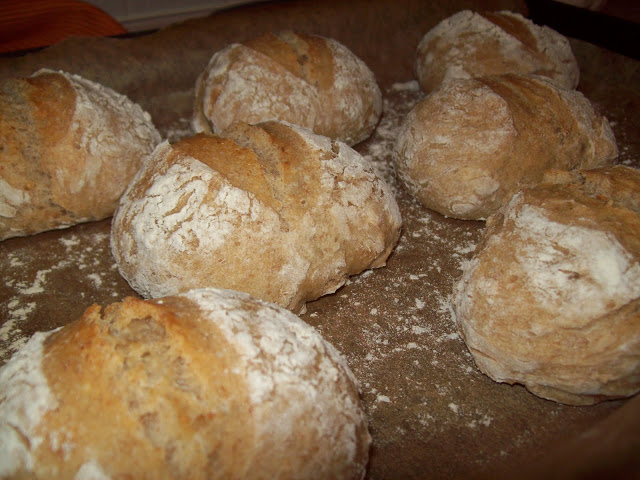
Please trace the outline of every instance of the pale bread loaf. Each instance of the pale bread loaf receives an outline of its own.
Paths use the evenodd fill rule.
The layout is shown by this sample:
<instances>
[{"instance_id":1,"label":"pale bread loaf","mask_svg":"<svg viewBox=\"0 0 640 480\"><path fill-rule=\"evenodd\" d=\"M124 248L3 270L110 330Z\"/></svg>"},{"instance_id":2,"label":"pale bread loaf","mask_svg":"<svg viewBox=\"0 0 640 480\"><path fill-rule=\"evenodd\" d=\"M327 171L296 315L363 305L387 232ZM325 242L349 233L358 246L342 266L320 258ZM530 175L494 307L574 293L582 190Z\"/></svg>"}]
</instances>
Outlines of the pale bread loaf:
<instances>
[{"instance_id":1,"label":"pale bread loaf","mask_svg":"<svg viewBox=\"0 0 640 480\"><path fill-rule=\"evenodd\" d=\"M102 309L98 306L89 307L81 318L56 331L36 334L0 371L0 478L79 479L133 478L141 480L184 479L361 479L364 475L370 440L355 378L340 354L311 327L288 311L237 292L218 290L198 290L179 296L151 301L130 298Z\"/></svg>"},{"instance_id":2,"label":"pale bread loaf","mask_svg":"<svg viewBox=\"0 0 640 480\"><path fill-rule=\"evenodd\" d=\"M539 75L547 77L562 87L571 89L576 88L579 82L579 68L568 39L556 31L545 26L539 26L517 13L506 11L477 13L465 9L440 22L423 37L417 49L415 64L416 75L423 90L429 92L436 88L443 82L452 78L467 78L514 73Z\"/></svg>"},{"instance_id":3,"label":"pale bread loaf","mask_svg":"<svg viewBox=\"0 0 640 480\"><path fill-rule=\"evenodd\" d=\"M617 144L607 119L595 111L589 100L575 90L562 89L542 77L508 74L497 76L450 80L422 99L402 122L394 150L394 165L405 186L427 207L446 216L463 219L484 219L506 203L521 185L538 182L548 168L567 169L591 168L612 163L617 156Z\"/></svg>"},{"instance_id":4,"label":"pale bread loaf","mask_svg":"<svg viewBox=\"0 0 640 480\"><path fill-rule=\"evenodd\" d=\"M123 195L112 224L112 250L121 274L137 292L146 297L159 297L196 288L213 286L243 291L297 312L302 310L306 302L335 291L352 274L383 265L398 240L401 222L398 206L388 185L359 154L345 144L314 134L308 129L276 122L268 122L255 126L239 123L226 131L227 137L202 134L186 138L172 145L164 143L159 146Z\"/></svg>"},{"instance_id":5,"label":"pale bread loaf","mask_svg":"<svg viewBox=\"0 0 640 480\"><path fill-rule=\"evenodd\" d=\"M543 183L517 193L508 205L488 220L482 241L454 289L452 304L460 331L480 370L498 382L521 383L536 395L567 404L586 405L609 399L631 396L640 390L640 201L640 171L625 166L614 166L578 172L550 171Z\"/></svg>"},{"instance_id":6,"label":"pale bread loaf","mask_svg":"<svg viewBox=\"0 0 640 480\"><path fill-rule=\"evenodd\" d=\"M381 93L373 74L366 64L340 43L330 38L284 31L264 35L241 44L232 44L214 54L197 81L194 108L193 127L196 132L221 133L233 123L237 121L253 124L271 120L283 121L310 128L316 133L353 145L369 137L380 118L382 107Z\"/></svg>"},{"instance_id":7,"label":"pale bread loaf","mask_svg":"<svg viewBox=\"0 0 640 480\"><path fill-rule=\"evenodd\" d=\"M126 97L102 85L69 73L41 70L28 78L12 79L4 82L0 88L0 219L0 239L27 235L111 216L125 187L133 177L144 159L160 141L160 136L148 114Z\"/></svg>"}]
</instances>

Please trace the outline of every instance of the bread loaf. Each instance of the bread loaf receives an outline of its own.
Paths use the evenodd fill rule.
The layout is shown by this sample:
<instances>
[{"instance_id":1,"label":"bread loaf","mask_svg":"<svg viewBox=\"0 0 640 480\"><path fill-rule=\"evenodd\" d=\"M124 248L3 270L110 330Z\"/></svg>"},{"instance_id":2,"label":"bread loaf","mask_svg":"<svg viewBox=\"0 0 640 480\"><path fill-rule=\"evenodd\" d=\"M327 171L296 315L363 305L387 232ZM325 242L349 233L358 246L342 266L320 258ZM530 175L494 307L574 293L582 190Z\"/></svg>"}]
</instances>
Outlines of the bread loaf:
<instances>
[{"instance_id":1,"label":"bread loaf","mask_svg":"<svg viewBox=\"0 0 640 480\"><path fill-rule=\"evenodd\" d=\"M568 39L559 33L545 26L539 26L517 13L506 11L478 13L467 10L457 13L439 23L424 36L418 45L415 64L416 75L424 92L431 92L443 82L452 78L467 78L497 75L508 73L531 74L544 76L552 80L561 87L572 89L577 87L579 80L579 68Z\"/></svg>"},{"instance_id":2,"label":"bread loaf","mask_svg":"<svg viewBox=\"0 0 640 480\"><path fill-rule=\"evenodd\" d=\"M27 235L111 216L124 189L146 157L161 139L148 114L127 98L102 85L68 73L40 70L30 77L5 81L0 88L0 239Z\"/></svg>"},{"instance_id":3,"label":"bread loaf","mask_svg":"<svg viewBox=\"0 0 640 480\"><path fill-rule=\"evenodd\" d=\"M523 384L536 395L567 404L586 405L609 399L630 396L640 391L640 201L640 171L625 166L616 166L577 172L551 171L544 182L516 194L509 204L488 220L482 241L454 289L452 302L459 329L480 370L499 382Z\"/></svg>"},{"instance_id":4,"label":"bread loaf","mask_svg":"<svg viewBox=\"0 0 640 480\"><path fill-rule=\"evenodd\" d=\"M358 479L364 477L370 439L354 376L339 353L309 325L287 311L236 292L220 290L197 290L179 296L150 301L130 298L102 309L98 306L89 307L81 318L56 331L36 334L0 371L0 478L77 479L135 478L140 480L187 479Z\"/></svg>"},{"instance_id":5,"label":"bread loaf","mask_svg":"<svg viewBox=\"0 0 640 480\"><path fill-rule=\"evenodd\" d=\"M382 108L381 93L371 70L345 46L330 38L284 31L276 34L270 33L241 44L234 43L215 53L197 81L194 109L193 127L196 132L221 133L233 123L237 121L253 124L272 120L283 121L310 128L316 133L353 145L369 137L378 122Z\"/></svg>"},{"instance_id":6,"label":"bread loaf","mask_svg":"<svg viewBox=\"0 0 640 480\"><path fill-rule=\"evenodd\" d=\"M352 274L383 265L398 240L401 222L398 206L388 185L359 154L345 144L317 135L301 127L275 122L267 122L256 126L239 123L226 131L227 137L199 134L172 144L164 143L159 146L123 195L112 224L112 250L121 274L137 292L146 297L159 297L197 288L213 286L243 291L297 312L302 311L306 302L336 290Z\"/></svg>"},{"instance_id":7,"label":"bread loaf","mask_svg":"<svg viewBox=\"0 0 640 480\"><path fill-rule=\"evenodd\" d=\"M617 155L616 141L607 119L596 112L589 101L580 92L560 88L542 77L507 74L498 76L451 80L421 100L403 120L394 149L394 166L404 184L425 206L447 216L463 219L484 219L506 203L521 185L538 182L546 169L585 169L611 164Z\"/></svg>"}]
</instances>

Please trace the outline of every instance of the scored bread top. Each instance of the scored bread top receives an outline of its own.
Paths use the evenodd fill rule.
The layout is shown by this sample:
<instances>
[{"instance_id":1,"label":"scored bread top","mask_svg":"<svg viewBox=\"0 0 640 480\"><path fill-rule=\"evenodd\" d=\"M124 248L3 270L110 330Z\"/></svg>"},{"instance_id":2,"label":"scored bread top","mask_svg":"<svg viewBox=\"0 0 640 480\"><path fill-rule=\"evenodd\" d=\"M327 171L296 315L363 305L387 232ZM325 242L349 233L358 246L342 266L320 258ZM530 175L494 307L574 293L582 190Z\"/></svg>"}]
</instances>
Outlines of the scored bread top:
<instances>
[{"instance_id":1,"label":"scored bread top","mask_svg":"<svg viewBox=\"0 0 640 480\"><path fill-rule=\"evenodd\" d=\"M589 101L580 92L560 88L544 77L518 74L492 76L450 80L422 99L408 114L401 125L394 150L394 162L400 177L411 192L427 207L451 217L465 219L484 219L506 203L521 185L538 182L547 168L591 168L612 163L618 154L617 144L608 120L595 110Z\"/></svg>"},{"instance_id":2,"label":"scored bread top","mask_svg":"<svg viewBox=\"0 0 640 480\"><path fill-rule=\"evenodd\" d=\"M265 55L284 67L297 77L302 79L321 90L330 89L334 81L335 60L327 38L308 35L286 31L282 31L277 34L271 33L246 41L244 45Z\"/></svg>"},{"instance_id":3,"label":"scored bread top","mask_svg":"<svg viewBox=\"0 0 640 480\"><path fill-rule=\"evenodd\" d=\"M226 131L226 137L198 134L170 145L165 143L158 147L124 194L112 225L112 249L121 273L141 295L151 297L163 296L198 287L215 286L240 290L296 311L303 309L305 302L334 291L345 282L348 275L384 265L399 236L401 217L394 197L388 185L358 153L346 145L312 133L308 129L276 122L266 122L256 126L238 123Z\"/></svg>"},{"instance_id":4,"label":"scored bread top","mask_svg":"<svg viewBox=\"0 0 640 480\"><path fill-rule=\"evenodd\" d=\"M340 140L352 145L365 139L371 134L381 114L382 96L373 74L366 64L336 40L319 36L284 31L276 33L269 33L240 44L232 44L215 53L197 81L192 124L197 132L221 133L233 123L237 121L253 124L271 120L287 122L310 128L316 133Z\"/></svg>"},{"instance_id":5,"label":"scored bread top","mask_svg":"<svg viewBox=\"0 0 640 480\"><path fill-rule=\"evenodd\" d=\"M11 79L4 83L0 92L0 139L3 146L0 165L0 239L29 234L82 222L101 219L112 215L120 196L146 156L160 140L160 136L147 113L126 97L104 86L75 75L47 70L40 70L30 77L22 79Z\"/></svg>"},{"instance_id":6,"label":"scored bread top","mask_svg":"<svg viewBox=\"0 0 640 480\"><path fill-rule=\"evenodd\" d=\"M425 92L430 92L443 82L452 78L465 78L513 73L530 74L545 76L562 87L571 89L577 87L579 80L579 68L568 39L559 33L545 26L538 26L528 19L517 13L507 11L491 12L474 12L465 10L446 18L425 34L418 46L415 63L416 73L420 84Z\"/></svg>"}]
</instances>

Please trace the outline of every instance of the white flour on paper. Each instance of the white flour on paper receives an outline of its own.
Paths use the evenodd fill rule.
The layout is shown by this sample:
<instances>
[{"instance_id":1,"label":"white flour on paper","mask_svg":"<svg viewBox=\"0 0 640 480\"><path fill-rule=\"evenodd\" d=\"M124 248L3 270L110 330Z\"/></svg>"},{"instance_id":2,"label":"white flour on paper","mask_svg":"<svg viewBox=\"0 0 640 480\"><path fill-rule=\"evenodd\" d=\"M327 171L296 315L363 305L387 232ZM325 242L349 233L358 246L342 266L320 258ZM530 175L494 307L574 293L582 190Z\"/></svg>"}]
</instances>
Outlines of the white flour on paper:
<instances>
[{"instance_id":1,"label":"white flour on paper","mask_svg":"<svg viewBox=\"0 0 640 480\"><path fill-rule=\"evenodd\" d=\"M61 301L67 301L69 287L66 282L78 282L84 286L79 298L70 300L79 305L79 314L94 302L93 297L97 295L118 300L119 293L118 274L110 253L109 238L106 233L93 233L85 234L83 230L77 233L70 229L64 232L64 236L50 242L43 250L38 258L39 270L35 271L28 268L34 261L29 250L12 250L0 259L0 269L3 273L4 287L10 292L8 297L0 302L0 364L4 363L20 348L24 345L33 332L28 326L33 319L47 316L47 312L41 311L42 305L51 303L53 298L59 297ZM50 329L60 326L52 324L40 330Z\"/></svg>"}]
</instances>

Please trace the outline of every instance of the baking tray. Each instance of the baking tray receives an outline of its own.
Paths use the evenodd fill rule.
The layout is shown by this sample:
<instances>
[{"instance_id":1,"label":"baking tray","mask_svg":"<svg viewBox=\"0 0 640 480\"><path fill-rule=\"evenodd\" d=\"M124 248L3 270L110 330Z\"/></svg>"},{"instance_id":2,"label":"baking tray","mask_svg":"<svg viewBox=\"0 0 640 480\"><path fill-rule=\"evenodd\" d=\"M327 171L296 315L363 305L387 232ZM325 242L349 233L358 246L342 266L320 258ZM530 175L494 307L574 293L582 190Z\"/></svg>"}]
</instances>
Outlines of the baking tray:
<instances>
[{"instance_id":1,"label":"baking tray","mask_svg":"<svg viewBox=\"0 0 640 480\"><path fill-rule=\"evenodd\" d=\"M421 95L412 68L417 41L436 23L461 9L486 10L506 9L528 14L524 1L486 1L350 0L266 2L222 11L205 18L186 21L152 33L128 38L73 38L41 51L0 59L0 80L9 76L27 76L42 67L66 70L99 82L125 94L148 110L164 137L174 140L189 134L194 82L213 53L226 44L284 28L333 37L346 45L373 69L384 95L384 114L372 138L354 147L377 167L392 185L403 215L403 234L386 267L354 276L340 291L310 303L302 318L315 327L342 352L359 380L373 438L368 479L557 478L640 478L640 397L583 407L567 406L535 397L522 387L495 383L477 370L453 322L447 301L463 262L472 255L485 223L450 219L425 209L404 190L394 177L390 156L399 122ZM58 327L80 316L87 307L95 303L103 306L135 293L118 274L109 246L110 219L0 242L0 364L4 362L34 332ZM619 145L621 163L638 167L640 155L640 61L574 38L570 39L581 68L580 89L610 121Z\"/></svg>"}]
</instances>

